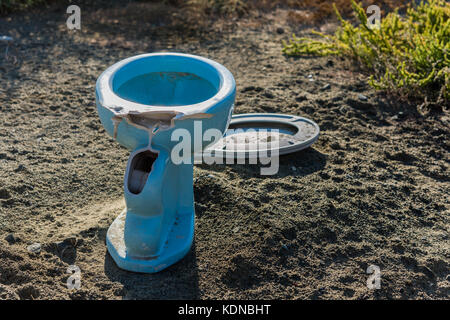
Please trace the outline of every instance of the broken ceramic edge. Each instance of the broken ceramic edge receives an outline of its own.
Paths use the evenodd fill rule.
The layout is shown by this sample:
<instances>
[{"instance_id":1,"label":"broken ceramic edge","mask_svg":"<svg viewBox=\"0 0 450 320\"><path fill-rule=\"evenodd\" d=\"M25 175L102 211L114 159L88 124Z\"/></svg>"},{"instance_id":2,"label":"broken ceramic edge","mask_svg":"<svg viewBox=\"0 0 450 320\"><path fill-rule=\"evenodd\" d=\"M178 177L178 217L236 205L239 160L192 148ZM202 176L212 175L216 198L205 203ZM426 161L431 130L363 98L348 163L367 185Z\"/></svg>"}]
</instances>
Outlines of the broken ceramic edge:
<instances>
[{"instance_id":1,"label":"broken ceramic edge","mask_svg":"<svg viewBox=\"0 0 450 320\"><path fill-rule=\"evenodd\" d=\"M148 111L140 112L136 110L131 110L126 113L121 111L123 111L123 107L113 106L104 106L115 114L111 118L114 125L114 129L113 138L116 139L118 127L123 118L126 120L128 124L132 125L140 129L147 130L151 129L154 134L161 130L167 130L175 126L174 121L178 120L179 121L190 119L208 119L213 117L213 114L205 113L183 114L185 113L174 111Z\"/></svg>"}]
</instances>

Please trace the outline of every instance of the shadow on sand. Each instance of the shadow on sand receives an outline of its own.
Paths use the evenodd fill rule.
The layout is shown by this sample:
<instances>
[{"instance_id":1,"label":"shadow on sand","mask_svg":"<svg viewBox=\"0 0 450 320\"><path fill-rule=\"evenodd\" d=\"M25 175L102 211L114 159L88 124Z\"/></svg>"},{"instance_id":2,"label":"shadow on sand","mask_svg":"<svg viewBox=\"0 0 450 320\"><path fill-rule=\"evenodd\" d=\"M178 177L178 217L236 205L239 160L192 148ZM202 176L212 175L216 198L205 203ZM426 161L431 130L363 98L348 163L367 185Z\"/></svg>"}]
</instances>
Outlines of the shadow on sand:
<instances>
[{"instance_id":1,"label":"shadow on sand","mask_svg":"<svg viewBox=\"0 0 450 320\"><path fill-rule=\"evenodd\" d=\"M195 240L194 243L187 255L181 260L175 264L160 272L153 274L148 274L131 272L118 268L111 256L106 251L104 270L106 275L111 281L123 284L122 298L126 300L159 299L199 299L198 274Z\"/></svg>"},{"instance_id":2,"label":"shadow on sand","mask_svg":"<svg viewBox=\"0 0 450 320\"><path fill-rule=\"evenodd\" d=\"M294 153L280 156L278 164L279 169L275 175L261 175L261 168L265 167L266 168L270 166L270 164L248 164L248 160L246 158L246 164L236 164L236 162L232 164L218 164L208 165L204 164L200 165L200 168L219 172L228 171L235 173L244 178L262 178L260 179L269 178L273 179L282 178L287 176L298 177L303 177L318 171L322 170L325 166L327 159L327 155L320 152L310 147L306 149L298 151ZM274 162L272 166L276 168L276 162ZM295 170L291 169L295 166Z\"/></svg>"}]
</instances>

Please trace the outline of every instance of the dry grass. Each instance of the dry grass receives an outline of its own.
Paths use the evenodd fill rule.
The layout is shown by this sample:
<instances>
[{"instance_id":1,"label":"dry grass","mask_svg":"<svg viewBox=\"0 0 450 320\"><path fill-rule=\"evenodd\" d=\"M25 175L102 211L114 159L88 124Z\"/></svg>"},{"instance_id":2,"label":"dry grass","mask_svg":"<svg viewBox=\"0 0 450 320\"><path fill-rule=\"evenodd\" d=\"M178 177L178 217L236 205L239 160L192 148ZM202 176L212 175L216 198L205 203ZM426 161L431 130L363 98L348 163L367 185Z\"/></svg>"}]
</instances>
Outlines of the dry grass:
<instances>
[{"instance_id":1,"label":"dry grass","mask_svg":"<svg viewBox=\"0 0 450 320\"><path fill-rule=\"evenodd\" d=\"M186 6L191 14L193 13L197 16L206 14L207 15L214 14L232 16L242 16L248 13L256 10L263 11L269 11L278 8L286 8L290 10L289 15L289 21L293 23L304 24L315 24L322 23L327 19L333 19L334 15L333 2L346 18L352 13L351 4L351 0L336 0L332 1L328 0L261 0L165 0L170 4L178 6ZM407 0L362 0L363 6L368 6L372 4L377 4L381 9L383 13L397 9L404 9L407 3L412 2Z\"/></svg>"},{"instance_id":2,"label":"dry grass","mask_svg":"<svg viewBox=\"0 0 450 320\"><path fill-rule=\"evenodd\" d=\"M317 24L322 23L327 19L334 19L333 2L346 18L351 12L351 0L141 0L138 2L146 2L161 3L170 7L177 8L183 8L185 18L190 21L195 22L201 25L207 17L216 16L240 17L256 11L269 11L279 8L285 8L290 10L289 15L289 22L296 24ZM51 2L48 0L0 0L0 13L7 13L13 11L28 9L32 6L36 6ZM383 12L390 11L395 8L404 8L407 3L412 2L407 0L362 0L363 6L368 6L372 4L377 4Z\"/></svg>"},{"instance_id":3,"label":"dry grass","mask_svg":"<svg viewBox=\"0 0 450 320\"><path fill-rule=\"evenodd\" d=\"M192 29L200 29L221 17L225 17L229 19L235 19L248 16L262 12L268 13L279 8L287 10L287 22L295 26L302 25L315 25L324 24L327 20L332 22L337 20L334 14L333 4L335 3L337 7L345 18L353 18L351 7L351 0L140 0L140 2L145 2L160 3L172 9L177 19L185 28ZM372 4L376 4L381 7L382 15L397 9L403 10L410 1L406 0L362 0L363 6L368 6Z\"/></svg>"},{"instance_id":4,"label":"dry grass","mask_svg":"<svg viewBox=\"0 0 450 320\"><path fill-rule=\"evenodd\" d=\"M312 24L321 24L325 22L325 20L331 19L335 19L333 4L334 3L344 17L350 17L352 14L351 0L336 0L332 1L326 0L283 0L281 1L275 1L280 3L283 2L292 9L289 14L290 21L295 23ZM379 6L383 13L391 11L397 8L400 9L404 9L409 1L389 0L364 0L361 4L365 7L375 4Z\"/></svg>"}]
</instances>

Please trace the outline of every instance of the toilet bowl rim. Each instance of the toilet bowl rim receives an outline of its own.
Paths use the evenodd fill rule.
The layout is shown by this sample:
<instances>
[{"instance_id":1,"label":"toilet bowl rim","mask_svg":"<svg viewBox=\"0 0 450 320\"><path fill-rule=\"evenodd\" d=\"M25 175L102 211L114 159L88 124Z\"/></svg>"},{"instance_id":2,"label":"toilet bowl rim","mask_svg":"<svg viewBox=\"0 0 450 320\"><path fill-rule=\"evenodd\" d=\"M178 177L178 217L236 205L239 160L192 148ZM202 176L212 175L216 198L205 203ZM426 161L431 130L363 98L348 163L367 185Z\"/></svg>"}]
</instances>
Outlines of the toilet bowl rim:
<instances>
[{"instance_id":1,"label":"toilet bowl rim","mask_svg":"<svg viewBox=\"0 0 450 320\"><path fill-rule=\"evenodd\" d=\"M96 90L99 104L116 114L131 113L136 112L140 113L145 112L172 112L175 114L189 115L199 113L207 113L208 109L214 106L219 102L222 101L235 94L236 86L234 77L228 69L221 64L213 60L199 56L190 54L170 52L161 52L157 53L150 53L133 56L120 61L107 68L99 77L96 84ZM194 104L178 106L158 106L139 103L124 99L117 94L113 89L113 82L115 74L125 65L137 60L156 56L175 56L193 59L203 62L213 67L220 79L219 88L215 95L208 99L198 103Z\"/></svg>"}]
</instances>

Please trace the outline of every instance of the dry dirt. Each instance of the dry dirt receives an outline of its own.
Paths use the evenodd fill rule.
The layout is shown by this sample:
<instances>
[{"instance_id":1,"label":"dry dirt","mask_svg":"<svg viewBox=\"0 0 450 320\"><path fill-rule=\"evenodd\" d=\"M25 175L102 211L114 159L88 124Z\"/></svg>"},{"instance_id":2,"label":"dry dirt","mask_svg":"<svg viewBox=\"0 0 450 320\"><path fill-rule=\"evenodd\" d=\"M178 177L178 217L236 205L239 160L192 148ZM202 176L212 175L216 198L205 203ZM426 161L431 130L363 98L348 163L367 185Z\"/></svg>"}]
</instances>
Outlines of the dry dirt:
<instances>
[{"instance_id":1,"label":"dry dirt","mask_svg":"<svg viewBox=\"0 0 450 320\"><path fill-rule=\"evenodd\" d=\"M450 295L449 256L449 149L449 116L444 113L423 118L411 108L388 101L365 84L365 76L343 60L324 58L289 58L281 54L281 40L298 29L283 23L286 12L223 23L218 21L201 33L186 32L178 25L164 22L164 9L155 4L103 2L90 6L82 4L82 31L67 31L65 7L58 6L0 18L0 34L13 35L19 58L17 67L0 59L0 298L9 299L254 299L448 299ZM122 196L123 175L129 153L103 131L96 112L94 90L96 78L106 67L123 58L142 53L165 50L193 53L215 59L229 68L236 78L238 90L235 113L260 112L280 112L308 117L320 124L322 136L310 149L281 158L279 175L260 176L258 166L231 165L195 166L196 234L194 247L182 261L158 274L148 275L126 272L117 267L105 249L105 236L108 226L124 207ZM373 264L381 268L381 290L368 290L366 268ZM74 264L81 269L81 289L69 290L66 285L68 266ZM31 253L26 248L33 243L41 243L40 253ZM369 98L362 102L360 93Z\"/></svg>"}]
</instances>

